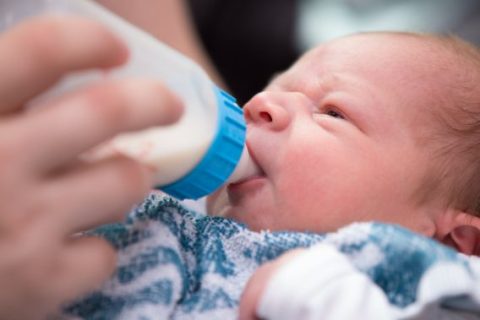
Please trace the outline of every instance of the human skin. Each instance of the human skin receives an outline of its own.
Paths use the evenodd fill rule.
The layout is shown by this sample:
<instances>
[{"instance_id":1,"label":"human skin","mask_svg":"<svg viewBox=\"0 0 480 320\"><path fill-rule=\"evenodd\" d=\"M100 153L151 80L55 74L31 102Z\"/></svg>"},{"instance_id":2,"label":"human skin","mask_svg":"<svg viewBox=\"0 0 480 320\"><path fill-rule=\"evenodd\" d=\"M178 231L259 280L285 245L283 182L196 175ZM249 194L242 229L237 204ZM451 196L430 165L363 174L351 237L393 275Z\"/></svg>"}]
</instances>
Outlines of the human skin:
<instances>
[{"instance_id":1,"label":"human skin","mask_svg":"<svg viewBox=\"0 0 480 320\"><path fill-rule=\"evenodd\" d=\"M94 68L109 69L123 64L128 58L128 52L124 44L97 23L73 17L45 17L32 20L0 35L0 255L0 282L3 288L0 292L0 319L41 319L58 308L60 304L94 289L111 275L116 264L115 250L104 239L89 237L73 237L76 232L106 223L121 220L132 204L140 201L149 191L153 174L151 170L132 160L118 156L94 162L80 161L79 155L118 133L171 123L180 116L182 108L180 102L159 83L146 79L105 80L100 83L67 94L33 108L25 108L28 103L51 86L68 72Z\"/></svg>"},{"instance_id":2,"label":"human skin","mask_svg":"<svg viewBox=\"0 0 480 320\"><path fill-rule=\"evenodd\" d=\"M440 201L436 200L420 205L411 194L416 190L428 167L430 159L427 151L418 144L419 130L428 130L429 108L439 107L430 97L440 98L445 79L434 71L435 57L425 51L426 47L410 39L393 38L387 35L357 35L332 42L310 52L289 70L275 79L263 93L253 98L244 108L248 125L248 146L265 174L252 177L240 185L226 187L229 203L223 210L224 215L243 222L253 229L278 230L282 229L327 232L352 222L374 220L399 224L430 237L436 236L443 215L450 210ZM282 257L260 267L251 278L244 291L240 305L240 320L256 319L257 304L270 278L277 270L305 250L293 250Z\"/></svg>"},{"instance_id":3,"label":"human skin","mask_svg":"<svg viewBox=\"0 0 480 320\"><path fill-rule=\"evenodd\" d=\"M424 47L409 39L391 40L388 35L359 35L337 40L309 52L287 71L278 77L261 93L252 98L244 107L248 127L247 146L263 172L240 183L227 186L224 190L228 196L228 202L221 215L246 223L252 230L290 230L328 232L355 221L375 220L400 224L428 236L433 236L435 229L435 217L446 209L438 202L418 203L413 196L429 167L429 151L417 142L421 130L428 130L429 110L432 106L431 95L441 89L435 73L427 68L431 60ZM409 51L402 50L408 44ZM419 86L419 76L423 80Z\"/></svg>"}]
</instances>

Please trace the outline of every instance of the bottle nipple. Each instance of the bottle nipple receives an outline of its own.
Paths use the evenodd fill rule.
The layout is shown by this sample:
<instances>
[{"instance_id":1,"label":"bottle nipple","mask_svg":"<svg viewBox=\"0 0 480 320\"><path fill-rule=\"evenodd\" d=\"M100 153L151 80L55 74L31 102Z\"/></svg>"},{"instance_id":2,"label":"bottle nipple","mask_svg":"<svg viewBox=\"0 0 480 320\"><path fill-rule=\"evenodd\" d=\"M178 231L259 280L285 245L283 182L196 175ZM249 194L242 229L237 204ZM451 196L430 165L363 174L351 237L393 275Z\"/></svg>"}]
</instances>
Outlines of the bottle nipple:
<instances>
[{"instance_id":1,"label":"bottle nipple","mask_svg":"<svg viewBox=\"0 0 480 320\"><path fill-rule=\"evenodd\" d=\"M257 175L261 174L261 169L253 160L250 155L246 146L245 146L242 153L241 157L234 171L227 181L229 183L234 183L248 178Z\"/></svg>"}]
</instances>

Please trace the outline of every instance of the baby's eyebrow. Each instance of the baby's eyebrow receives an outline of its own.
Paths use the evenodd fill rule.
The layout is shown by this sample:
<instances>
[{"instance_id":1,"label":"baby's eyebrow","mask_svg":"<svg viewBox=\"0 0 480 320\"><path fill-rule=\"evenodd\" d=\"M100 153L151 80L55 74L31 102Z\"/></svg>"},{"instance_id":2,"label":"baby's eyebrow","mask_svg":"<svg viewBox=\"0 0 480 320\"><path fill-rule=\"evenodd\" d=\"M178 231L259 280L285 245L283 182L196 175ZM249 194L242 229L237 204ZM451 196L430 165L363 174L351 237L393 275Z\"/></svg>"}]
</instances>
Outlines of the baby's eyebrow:
<instances>
[{"instance_id":1,"label":"baby's eyebrow","mask_svg":"<svg viewBox=\"0 0 480 320\"><path fill-rule=\"evenodd\" d=\"M283 91L294 91L301 92L312 98L311 93L320 89L318 85L318 79L314 78L310 79L292 80L290 74L284 72L275 74L264 90ZM320 95L318 93L314 95L317 97Z\"/></svg>"},{"instance_id":2,"label":"baby's eyebrow","mask_svg":"<svg viewBox=\"0 0 480 320\"><path fill-rule=\"evenodd\" d=\"M375 85L364 78L353 74L336 74L322 79L320 87L312 90L319 90L319 94L323 94L322 99L337 101L339 109L344 111L347 117L351 118L363 132L367 133L373 131L384 130L384 121L382 120L381 99L377 92Z\"/></svg>"},{"instance_id":3,"label":"baby's eyebrow","mask_svg":"<svg viewBox=\"0 0 480 320\"><path fill-rule=\"evenodd\" d=\"M342 79L335 74L331 74L323 75L319 76L312 76L308 79L304 79L304 80L295 84L297 90L302 92L315 102L318 103L326 96L331 93L338 91L342 88Z\"/></svg>"}]
</instances>

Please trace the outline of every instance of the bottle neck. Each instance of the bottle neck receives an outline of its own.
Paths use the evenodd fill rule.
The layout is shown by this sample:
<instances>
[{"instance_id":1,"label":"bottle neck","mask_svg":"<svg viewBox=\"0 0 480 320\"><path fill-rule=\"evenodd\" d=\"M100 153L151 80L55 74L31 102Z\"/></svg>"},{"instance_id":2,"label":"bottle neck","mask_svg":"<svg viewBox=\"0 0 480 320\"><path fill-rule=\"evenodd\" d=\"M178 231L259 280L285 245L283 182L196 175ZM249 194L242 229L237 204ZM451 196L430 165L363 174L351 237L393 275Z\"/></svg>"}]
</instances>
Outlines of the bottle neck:
<instances>
[{"instance_id":1,"label":"bottle neck","mask_svg":"<svg viewBox=\"0 0 480 320\"><path fill-rule=\"evenodd\" d=\"M180 199L197 199L213 192L225 183L232 174L241 159L242 151L244 153L246 136L246 126L243 114L243 110L236 104L236 100L227 93L216 87L212 87L217 96L217 104L218 113L216 134L209 148L201 160L195 167L195 168L178 181L166 186L161 186L162 190L171 195ZM249 155L246 159L242 163L248 163Z\"/></svg>"},{"instance_id":2,"label":"bottle neck","mask_svg":"<svg viewBox=\"0 0 480 320\"><path fill-rule=\"evenodd\" d=\"M258 175L262 172L259 167L250 155L247 147L245 144L242 154L236 167L234 171L227 181L229 183L236 183L249 178L250 177Z\"/></svg>"}]
</instances>

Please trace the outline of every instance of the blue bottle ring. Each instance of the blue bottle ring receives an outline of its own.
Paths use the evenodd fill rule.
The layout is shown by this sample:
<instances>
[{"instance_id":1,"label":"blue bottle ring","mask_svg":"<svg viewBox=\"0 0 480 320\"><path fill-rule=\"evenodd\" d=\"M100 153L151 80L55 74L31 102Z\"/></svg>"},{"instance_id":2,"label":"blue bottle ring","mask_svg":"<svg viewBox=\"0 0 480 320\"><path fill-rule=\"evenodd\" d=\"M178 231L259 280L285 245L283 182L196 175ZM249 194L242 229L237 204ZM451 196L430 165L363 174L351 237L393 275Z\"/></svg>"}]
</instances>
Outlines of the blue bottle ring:
<instances>
[{"instance_id":1,"label":"blue bottle ring","mask_svg":"<svg viewBox=\"0 0 480 320\"><path fill-rule=\"evenodd\" d=\"M170 195L181 200L186 199L197 199L213 192L223 185L228 178L233 172L242 154L246 138L246 126L243 114L243 110L236 104L236 99L224 91L215 86L213 87L217 97L218 110L217 129L213 140L207 152L197 165L188 173L178 180L170 184L156 187Z\"/></svg>"}]
</instances>

